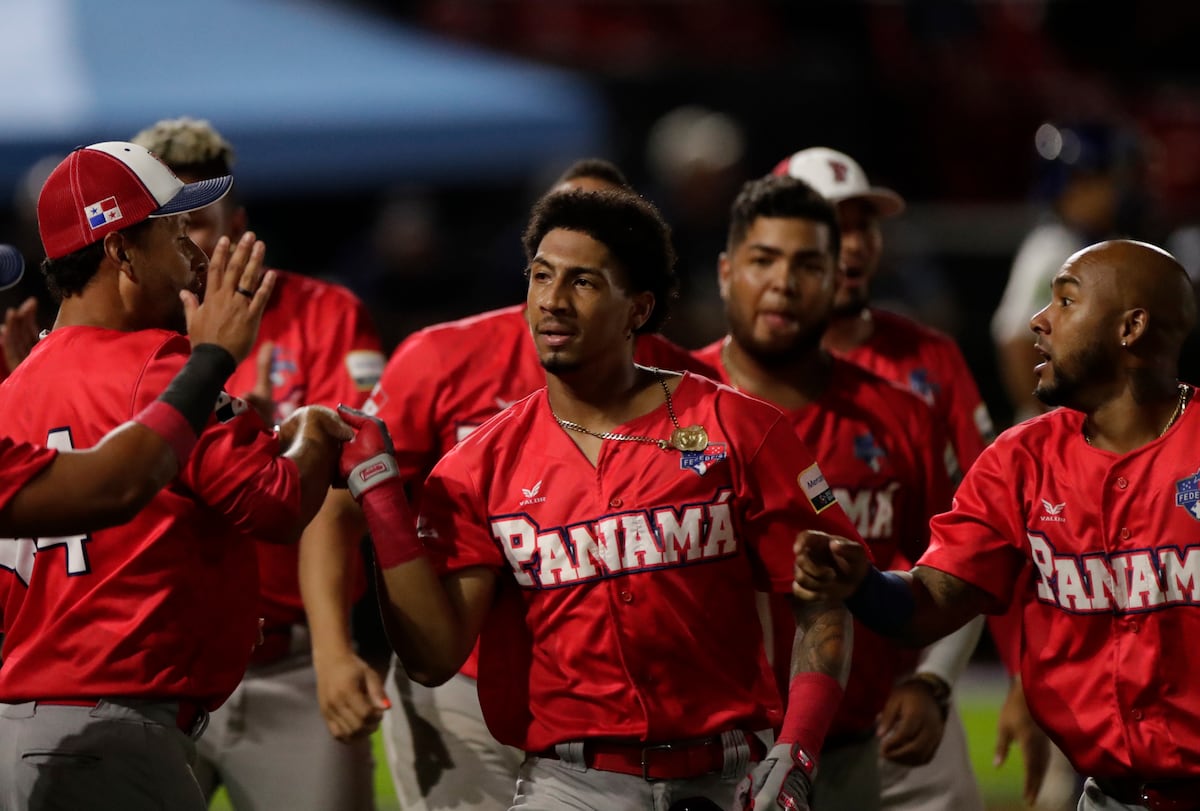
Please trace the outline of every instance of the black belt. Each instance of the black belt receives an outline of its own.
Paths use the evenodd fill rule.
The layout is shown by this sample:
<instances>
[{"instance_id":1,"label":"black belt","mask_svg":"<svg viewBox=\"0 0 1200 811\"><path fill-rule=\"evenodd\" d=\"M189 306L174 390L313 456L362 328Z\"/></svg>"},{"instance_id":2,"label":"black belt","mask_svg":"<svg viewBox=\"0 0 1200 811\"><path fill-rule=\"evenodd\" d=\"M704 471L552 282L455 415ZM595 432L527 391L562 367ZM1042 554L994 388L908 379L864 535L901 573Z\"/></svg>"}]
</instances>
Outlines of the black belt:
<instances>
[{"instance_id":1,"label":"black belt","mask_svg":"<svg viewBox=\"0 0 1200 811\"><path fill-rule=\"evenodd\" d=\"M1136 777L1128 778L1093 778L1098 787L1108 796L1122 803L1143 806L1153 811L1200 811L1200 779L1156 780L1146 780Z\"/></svg>"}]
</instances>

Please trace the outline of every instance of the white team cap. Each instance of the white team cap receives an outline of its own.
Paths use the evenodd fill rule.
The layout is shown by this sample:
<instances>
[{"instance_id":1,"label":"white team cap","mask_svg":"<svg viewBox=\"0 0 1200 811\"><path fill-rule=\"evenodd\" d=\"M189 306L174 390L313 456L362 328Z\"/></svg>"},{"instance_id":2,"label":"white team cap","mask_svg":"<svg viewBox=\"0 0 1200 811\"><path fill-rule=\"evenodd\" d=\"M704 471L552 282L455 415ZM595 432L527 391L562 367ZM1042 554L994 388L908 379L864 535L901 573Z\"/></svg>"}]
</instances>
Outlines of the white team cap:
<instances>
[{"instance_id":1,"label":"white team cap","mask_svg":"<svg viewBox=\"0 0 1200 811\"><path fill-rule=\"evenodd\" d=\"M871 186L863 169L854 159L844 153L825 147L812 147L795 153L781 161L772 171L773 175L788 176L804 181L820 194L835 203L850 199L862 199L871 203L880 217L890 217L900 214L906 206L902 197L894 191L885 187Z\"/></svg>"}]
</instances>

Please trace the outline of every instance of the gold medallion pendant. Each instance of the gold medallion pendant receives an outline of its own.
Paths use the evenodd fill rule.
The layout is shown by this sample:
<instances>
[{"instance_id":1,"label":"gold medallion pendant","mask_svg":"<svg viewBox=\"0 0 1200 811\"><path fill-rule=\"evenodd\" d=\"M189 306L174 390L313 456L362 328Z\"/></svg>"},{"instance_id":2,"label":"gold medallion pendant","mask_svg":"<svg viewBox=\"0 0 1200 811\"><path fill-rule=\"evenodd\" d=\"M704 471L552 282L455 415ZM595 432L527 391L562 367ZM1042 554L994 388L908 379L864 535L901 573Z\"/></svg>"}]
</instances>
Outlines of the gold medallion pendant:
<instances>
[{"instance_id":1,"label":"gold medallion pendant","mask_svg":"<svg viewBox=\"0 0 1200 811\"><path fill-rule=\"evenodd\" d=\"M671 445L680 451L703 451L709 444L708 436L706 431L701 425L692 425L692 426L676 428L671 435Z\"/></svg>"}]
</instances>

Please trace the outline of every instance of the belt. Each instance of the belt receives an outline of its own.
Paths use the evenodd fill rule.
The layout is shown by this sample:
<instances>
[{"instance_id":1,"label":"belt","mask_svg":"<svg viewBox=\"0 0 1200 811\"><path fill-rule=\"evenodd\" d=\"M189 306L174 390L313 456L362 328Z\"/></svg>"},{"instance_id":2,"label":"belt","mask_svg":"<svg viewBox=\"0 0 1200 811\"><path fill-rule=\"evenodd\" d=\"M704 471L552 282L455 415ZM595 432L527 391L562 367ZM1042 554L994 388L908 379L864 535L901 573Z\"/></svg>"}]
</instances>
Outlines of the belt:
<instances>
[{"instance_id":1,"label":"belt","mask_svg":"<svg viewBox=\"0 0 1200 811\"><path fill-rule=\"evenodd\" d=\"M251 655L250 665L257 667L267 666L283 660L291 656L309 652L310 648L310 639L307 626L300 624L286 624L263 627L263 643L256 646Z\"/></svg>"},{"instance_id":2,"label":"belt","mask_svg":"<svg viewBox=\"0 0 1200 811\"><path fill-rule=\"evenodd\" d=\"M194 701L185 699L181 700L167 700L160 702L145 702L146 706L169 707L177 707L174 719L176 725L184 734L193 739L198 739L208 726L209 715L204 706ZM95 708L100 702L96 700L82 700L63 699L59 700L37 700L35 705L68 706Z\"/></svg>"},{"instance_id":3,"label":"belt","mask_svg":"<svg viewBox=\"0 0 1200 811\"><path fill-rule=\"evenodd\" d=\"M725 767L727 748L720 735L706 738L653 744L590 739L583 742L583 763L589 769L639 776L647 780L687 779L722 771ZM743 732L752 763L760 760L766 755L766 747L756 735ZM555 747L531 754L541 758L564 759Z\"/></svg>"},{"instance_id":4,"label":"belt","mask_svg":"<svg viewBox=\"0 0 1200 811\"><path fill-rule=\"evenodd\" d=\"M1152 811L1200 811L1200 779L1156 780L1145 780L1135 777L1131 778L1093 778L1098 787L1108 796L1122 803L1144 806Z\"/></svg>"}]
</instances>

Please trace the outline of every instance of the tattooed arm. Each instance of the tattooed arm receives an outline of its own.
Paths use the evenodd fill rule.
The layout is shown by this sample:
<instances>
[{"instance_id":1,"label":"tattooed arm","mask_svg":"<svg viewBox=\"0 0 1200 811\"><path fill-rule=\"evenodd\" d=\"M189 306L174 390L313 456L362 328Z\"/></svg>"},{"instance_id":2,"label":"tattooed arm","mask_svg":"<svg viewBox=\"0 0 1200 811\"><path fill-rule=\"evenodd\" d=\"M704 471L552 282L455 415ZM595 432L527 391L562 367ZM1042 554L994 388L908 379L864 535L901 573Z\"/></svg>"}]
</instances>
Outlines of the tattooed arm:
<instances>
[{"instance_id":1,"label":"tattooed arm","mask_svg":"<svg viewBox=\"0 0 1200 811\"><path fill-rule=\"evenodd\" d=\"M819 673L833 678L844 688L849 674L851 659L853 628L850 612L842 605L823 602L804 602L792 598L793 613L796 621L796 635L790 672L793 677L802 673Z\"/></svg>"},{"instance_id":2,"label":"tattooed arm","mask_svg":"<svg viewBox=\"0 0 1200 811\"><path fill-rule=\"evenodd\" d=\"M872 566L860 543L818 532L805 532L798 541L793 594L801 600L824 606L831 600L844 600L855 617L876 632L910 646L923 647L957 630L979 614L1002 609L1000 601L987 592L957 577L933 568L918 566L910 572L881 572Z\"/></svg>"}]
</instances>

